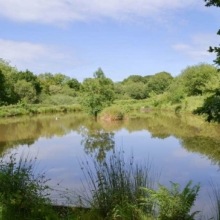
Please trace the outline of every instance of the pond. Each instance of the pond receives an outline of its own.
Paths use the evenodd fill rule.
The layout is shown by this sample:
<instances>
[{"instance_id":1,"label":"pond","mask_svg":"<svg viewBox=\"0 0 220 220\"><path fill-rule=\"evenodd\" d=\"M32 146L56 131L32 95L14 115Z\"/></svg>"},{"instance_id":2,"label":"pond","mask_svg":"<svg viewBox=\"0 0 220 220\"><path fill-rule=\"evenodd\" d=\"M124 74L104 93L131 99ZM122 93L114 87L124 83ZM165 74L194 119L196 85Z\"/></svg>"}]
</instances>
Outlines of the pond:
<instances>
[{"instance_id":1,"label":"pond","mask_svg":"<svg viewBox=\"0 0 220 220\"><path fill-rule=\"evenodd\" d=\"M79 161L85 160L89 155L101 161L114 150L123 150L128 158L133 155L136 162L143 162L150 161L155 172L161 174L159 180L160 184L170 187L170 181L185 186L191 179L194 185L200 182L201 188L194 210L203 210L204 215L210 215L211 202L209 196L211 191L210 182L220 183L219 171L220 159L220 125L210 124L204 122L201 118L190 115L177 115L167 112L151 112L142 114L141 118L115 122L96 121L83 114L72 114L46 115L27 117L20 117L0 119L0 152L5 154L16 152L18 157L23 154L30 154L39 161L38 170L47 170L47 176L51 179L50 183L52 187L59 183L59 187L71 189L77 189L81 187L84 180L83 174L80 168Z\"/></svg>"}]
</instances>

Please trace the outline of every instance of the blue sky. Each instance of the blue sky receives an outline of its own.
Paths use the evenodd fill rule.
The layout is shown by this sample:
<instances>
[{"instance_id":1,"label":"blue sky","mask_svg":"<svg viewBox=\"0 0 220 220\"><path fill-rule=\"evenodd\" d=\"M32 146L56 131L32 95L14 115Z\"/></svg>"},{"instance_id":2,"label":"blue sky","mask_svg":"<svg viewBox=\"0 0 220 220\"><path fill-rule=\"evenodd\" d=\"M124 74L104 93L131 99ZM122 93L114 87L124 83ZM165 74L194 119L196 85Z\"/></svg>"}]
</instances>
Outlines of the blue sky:
<instances>
[{"instance_id":1,"label":"blue sky","mask_svg":"<svg viewBox=\"0 0 220 220\"><path fill-rule=\"evenodd\" d=\"M218 46L220 39L216 34L220 26L220 9L213 7L206 7L203 0L110 0L0 0L0 58L11 61L11 65L15 66L20 70L28 69L37 74L47 72L64 74L77 79L81 81L87 77L91 77L100 66L105 74L114 81L120 81L131 75L151 75L165 70L175 76L188 66L204 62L211 64L216 55L207 52L208 46Z\"/></svg>"}]
</instances>

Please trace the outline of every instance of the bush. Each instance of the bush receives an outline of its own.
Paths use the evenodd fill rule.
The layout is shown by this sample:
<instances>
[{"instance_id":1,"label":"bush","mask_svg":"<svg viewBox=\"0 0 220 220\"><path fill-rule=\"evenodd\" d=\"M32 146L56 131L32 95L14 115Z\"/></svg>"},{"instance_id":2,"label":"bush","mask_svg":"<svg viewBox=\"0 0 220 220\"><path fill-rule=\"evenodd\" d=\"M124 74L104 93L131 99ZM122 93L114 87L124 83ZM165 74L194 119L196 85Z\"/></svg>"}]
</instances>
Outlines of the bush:
<instances>
[{"instance_id":1,"label":"bush","mask_svg":"<svg viewBox=\"0 0 220 220\"><path fill-rule=\"evenodd\" d=\"M217 70L217 68L212 65L207 64L203 63L201 63L193 66L189 66L183 70L175 82L177 86L177 83L184 92L185 90L185 94L189 96L194 96L201 95L205 93L209 90L211 89L211 90L215 89L219 87L219 78Z\"/></svg>"},{"instance_id":2,"label":"bush","mask_svg":"<svg viewBox=\"0 0 220 220\"><path fill-rule=\"evenodd\" d=\"M177 92L172 93L168 93L168 100L171 101L171 104L181 103L179 102L183 101L181 100L185 98L185 95L183 91L179 90L175 91Z\"/></svg>"},{"instance_id":3,"label":"bush","mask_svg":"<svg viewBox=\"0 0 220 220\"><path fill-rule=\"evenodd\" d=\"M2 213L2 219L23 219L21 220L30 219L42 219L46 217L46 219L57 219L51 208L51 202L48 196L48 190L51 190L46 184L48 180L45 177L45 173L39 174L34 174L36 159L30 159L21 157L18 163L16 161L16 154L13 154L8 157L6 156L0 159L0 204L2 208L1 215Z\"/></svg>"},{"instance_id":4,"label":"bush","mask_svg":"<svg viewBox=\"0 0 220 220\"><path fill-rule=\"evenodd\" d=\"M193 181L189 181L187 185L185 187L181 193L180 190L180 185L175 183L171 182L171 186L172 186L170 190L165 187L166 186L160 185L159 186L159 190L157 191L147 188L142 188L145 192L149 193L149 197L145 198L144 199L144 203L142 204L153 204L155 205L154 210L158 210L157 217L162 220L193 220L195 215L199 212L197 211L190 215L189 214L191 207L193 206L197 196L200 188L200 184L193 186L191 189L190 187Z\"/></svg>"},{"instance_id":5,"label":"bush","mask_svg":"<svg viewBox=\"0 0 220 220\"><path fill-rule=\"evenodd\" d=\"M100 115L101 119L113 121L118 120L122 120L124 117L124 112L120 107L116 106L111 106L106 108L100 113Z\"/></svg>"}]
</instances>

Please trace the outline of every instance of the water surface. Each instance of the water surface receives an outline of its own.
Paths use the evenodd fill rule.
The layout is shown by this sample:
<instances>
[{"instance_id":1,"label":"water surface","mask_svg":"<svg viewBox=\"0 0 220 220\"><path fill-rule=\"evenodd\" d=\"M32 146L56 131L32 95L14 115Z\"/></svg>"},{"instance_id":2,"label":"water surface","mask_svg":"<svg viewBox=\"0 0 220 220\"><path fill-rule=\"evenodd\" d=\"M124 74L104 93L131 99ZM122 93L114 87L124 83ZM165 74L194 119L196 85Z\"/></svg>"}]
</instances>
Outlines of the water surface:
<instances>
[{"instance_id":1,"label":"water surface","mask_svg":"<svg viewBox=\"0 0 220 220\"><path fill-rule=\"evenodd\" d=\"M210 191L210 181L216 182L220 182L219 174L220 156L220 126L206 123L197 117L189 115L180 116L167 112L163 113L153 112L151 113L143 113L143 118L121 121L123 122L112 122L96 121L83 114L44 115L29 117L19 117L4 119L0 119L0 153L9 153L18 152L18 157L23 153L28 153L36 157L39 162L38 170L46 169L48 177L52 179L50 183L54 187L58 182L63 188L76 189L82 186L83 178L82 172L79 165L79 161L84 160L86 156L91 156L101 161L115 148L117 150L123 149L126 158L133 154L136 162L152 161L154 170L161 172L159 183L169 186L169 181L175 182L183 186L191 179L195 185L200 181L202 188L194 209L199 210L203 209L206 215L210 211L208 191ZM59 120L55 119L59 116Z\"/></svg>"}]
</instances>

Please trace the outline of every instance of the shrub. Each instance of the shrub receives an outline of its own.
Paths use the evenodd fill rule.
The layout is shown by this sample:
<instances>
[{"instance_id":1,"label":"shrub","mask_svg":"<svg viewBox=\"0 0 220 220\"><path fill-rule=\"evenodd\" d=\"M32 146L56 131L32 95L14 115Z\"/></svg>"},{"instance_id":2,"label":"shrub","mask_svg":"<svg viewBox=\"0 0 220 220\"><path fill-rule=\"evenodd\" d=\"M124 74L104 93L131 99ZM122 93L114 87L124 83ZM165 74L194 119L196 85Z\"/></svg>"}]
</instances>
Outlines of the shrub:
<instances>
[{"instance_id":1,"label":"shrub","mask_svg":"<svg viewBox=\"0 0 220 220\"><path fill-rule=\"evenodd\" d=\"M155 205L154 210L158 210L158 219L165 220L192 220L194 219L194 215L198 213L199 212L194 212L193 214L189 215L190 210L192 206L193 206L199 191L200 187L199 183L191 188L190 187L193 181L189 181L181 193L180 190L180 185L175 183L171 182L171 188L170 190L165 187L166 186L160 185L159 186L159 190L157 191L147 188L142 188L145 192L149 193L149 197L143 199L145 202L142 204L153 204Z\"/></svg>"},{"instance_id":2,"label":"shrub","mask_svg":"<svg viewBox=\"0 0 220 220\"><path fill-rule=\"evenodd\" d=\"M204 63L201 63L197 65L189 66L183 70L175 82L180 85L180 89L183 89L184 93L189 96L194 96L201 95L205 93L209 90L215 89L219 87L219 79L218 75L217 68L212 65ZM213 88L212 84L213 85L215 85Z\"/></svg>"},{"instance_id":3,"label":"shrub","mask_svg":"<svg viewBox=\"0 0 220 220\"><path fill-rule=\"evenodd\" d=\"M111 106L106 108L101 112L100 116L102 119L107 120L113 121L116 120L122 120L124 117L124 112L120 107L116 106Z\"/></svg>"},{"instance_id":4,"label":"shrub","mask_svg":"<svg viewBox=\"0 0 220 220\"><path fill-rule=\"evenodd\" d=\"M210 183L211 189L211 193L209 193L210 198L211 200L212 209L212 213L214 216L209 220L214 219L219 220L220 218L220 190L219 186L220 187L219 183L215 184L214 184L212 180Z\"/></svg>"},{"instance_id":5,"label":"shrub","mask_svg":"<svg viewBox=\"0 0 220 220\"><path fill-rule=\"evenodd\" d=\"M185 95L181 90L177 90L177 91L173 93L169 93L168 96L168 100L172 101L171 102L171 104L173 104L180 103L183 98L184 100Z\"/></svg>"},{"instance_id":6,"label":"shrub","mask_svg":"<svg viewBox=\"0 0 220 220\"><path fill-rule=\"evenodd\" d=\"M50 199L48 197L48 190L50 189L46 184L48 180L45 177L45 173L39 174L34 174L36 159L30 159L21 157L18 163L16 161L16 154L13 154L8 157L6 156L0 159L0 204L2 208L2 219L23 219L21 220L30 219L41 219L47 217L47 219L56 219L56 215L52 211Z\"/></svg>"}]
</instances>

